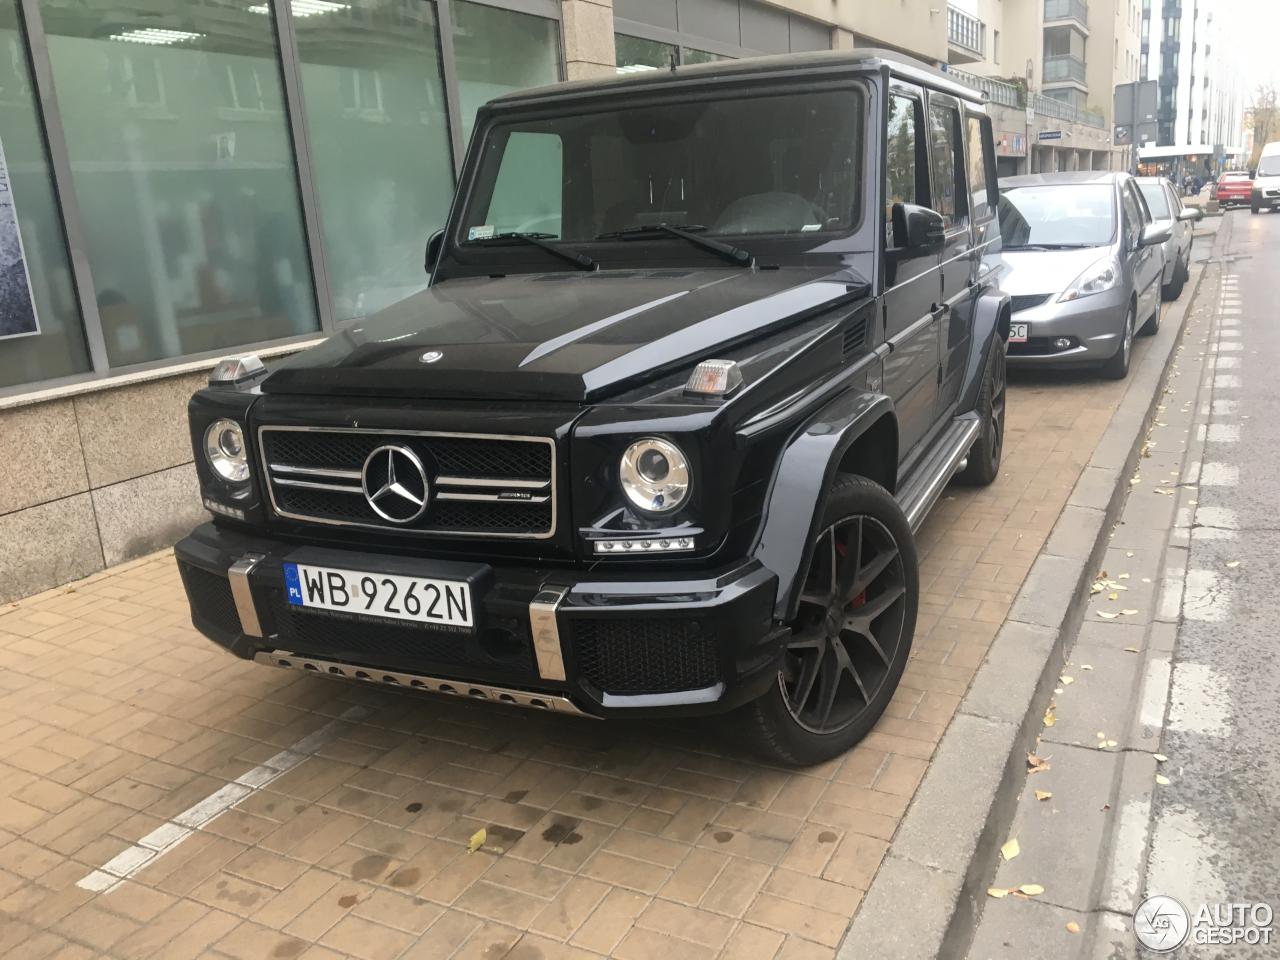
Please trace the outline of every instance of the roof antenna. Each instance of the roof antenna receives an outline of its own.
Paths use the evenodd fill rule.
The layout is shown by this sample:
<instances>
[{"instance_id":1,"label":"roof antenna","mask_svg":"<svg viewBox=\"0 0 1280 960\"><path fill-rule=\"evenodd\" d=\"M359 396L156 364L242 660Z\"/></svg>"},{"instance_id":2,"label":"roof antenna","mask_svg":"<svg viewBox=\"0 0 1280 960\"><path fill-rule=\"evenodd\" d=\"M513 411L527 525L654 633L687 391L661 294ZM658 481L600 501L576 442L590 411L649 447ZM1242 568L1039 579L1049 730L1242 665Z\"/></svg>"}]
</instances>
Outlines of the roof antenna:
<instances>
[{"instance_id":1,"label":"roof antenna","mask_svg":"<svg viewBox=\"0 0 1280 960\"><path fill-rule=\"evenodd\" d=\"M678 64L678 55L677 51L673 49L670 54L669 58L670 70L673 74L676 72Z\"/></svg>"}]
</instances>

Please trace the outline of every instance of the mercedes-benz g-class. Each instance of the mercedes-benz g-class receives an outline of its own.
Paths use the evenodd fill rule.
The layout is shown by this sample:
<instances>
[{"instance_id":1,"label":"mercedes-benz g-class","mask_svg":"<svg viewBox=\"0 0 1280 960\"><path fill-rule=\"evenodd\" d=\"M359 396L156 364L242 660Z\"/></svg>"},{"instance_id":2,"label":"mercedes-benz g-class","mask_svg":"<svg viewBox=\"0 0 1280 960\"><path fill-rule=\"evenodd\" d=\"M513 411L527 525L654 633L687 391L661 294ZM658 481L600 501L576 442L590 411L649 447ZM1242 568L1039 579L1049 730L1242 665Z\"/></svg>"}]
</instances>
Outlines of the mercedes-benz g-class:
<instances>
[{"instance_id":1,"label":"mercedes-benz g-class","mask_svg":"<svg viewBox=\"0 0 1280 960\"><path fill-rule=\"evenodd\" d=\"M737 711L734 727L772 759L808 765L845 751L867 733L888 704L910 654L920 592L913 533L950 479L988 484L1000 467L1009 300L995 288L999 245L993 136L981 95L932 70L860 51L752 59L563 84L504 96L480 109L447 224L425 244L429 284L412 296L267 369L253 356L225 360L189 405L190 425L204 504L214 517L175 548L197 629L238 656L277 666L595 717L700 716Z\"/></svg>"}]
</instances>

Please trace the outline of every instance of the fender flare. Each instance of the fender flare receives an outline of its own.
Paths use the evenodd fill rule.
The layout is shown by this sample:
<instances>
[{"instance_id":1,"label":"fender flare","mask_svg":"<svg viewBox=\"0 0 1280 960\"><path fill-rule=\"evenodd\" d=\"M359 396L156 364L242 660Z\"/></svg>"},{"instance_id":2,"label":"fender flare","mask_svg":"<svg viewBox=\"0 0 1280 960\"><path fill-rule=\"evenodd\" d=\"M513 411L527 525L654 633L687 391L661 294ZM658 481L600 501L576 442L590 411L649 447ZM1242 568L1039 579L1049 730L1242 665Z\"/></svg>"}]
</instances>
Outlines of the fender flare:
<instances>
[{"instance_id":1,"label":"fender flare","mask_svg":"<svg viewBox=\"0 0 1280 960\"><path fill-rule=\"evenodd\" d=\"M1009 295L997 289L991 289L977 298L974 307L974 322L970 356L967 361L964 384L955 414L960 415L971 411L976 407L982 379L993 340L998 337L1001 342L1007 342L1011 319L1011 300Z\"/></svg>"},{"instance_id":2,"label":"fender flare","mask_svg":"<svg viewBox=\"0 0 1280 960\"><path fill-rule=\"evenodd\" d=\"M765 508L765 517L752 555L779 576L774 618L783 621L794 618L799 599L797 580L807 568L812 547L825 506L827 496L841 460L855 441L887 416L892 422L896 438L896 416L892 400L887 396L852 389L835 398L804 424L782 452ZM895 450L892 464L898 464Z\"/></svg>"}]
</instances>

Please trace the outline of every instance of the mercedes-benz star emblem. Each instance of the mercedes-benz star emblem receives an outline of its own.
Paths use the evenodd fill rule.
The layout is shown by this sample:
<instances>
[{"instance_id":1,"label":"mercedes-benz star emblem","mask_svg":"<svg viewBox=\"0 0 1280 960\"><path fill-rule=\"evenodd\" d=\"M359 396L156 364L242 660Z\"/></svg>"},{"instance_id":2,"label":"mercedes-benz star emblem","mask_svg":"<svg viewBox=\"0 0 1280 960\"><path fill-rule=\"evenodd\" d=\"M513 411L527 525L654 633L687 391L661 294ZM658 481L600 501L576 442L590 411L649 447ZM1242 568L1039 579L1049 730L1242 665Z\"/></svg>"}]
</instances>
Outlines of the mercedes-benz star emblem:
<instances>
[{"instance_id":1,"label":"mercedes-benz star emblem","mask_svg":"<svg viewBox=\"0 0 1280 960\"><path fill-rule=\"evenodd\" d=\"M417 455L406 446L379 446L366 458L361 473L362 488L369 505L381 517L395 524L407 524L418 518L426 510L429 500L429 488L425 468Z\"/></svg>"},{"instance_id":2,"label":"mercedes-benz star emblem","mask_svg":"<svg viewBox=\"0 0 1280 960\"><path fill-rule=\"evenodd\" d=\"M427 363L434 363L443 358L443 352L436 350L430 350L423 353L419 358L420 362Z\"/></svg>"}]
</instances>

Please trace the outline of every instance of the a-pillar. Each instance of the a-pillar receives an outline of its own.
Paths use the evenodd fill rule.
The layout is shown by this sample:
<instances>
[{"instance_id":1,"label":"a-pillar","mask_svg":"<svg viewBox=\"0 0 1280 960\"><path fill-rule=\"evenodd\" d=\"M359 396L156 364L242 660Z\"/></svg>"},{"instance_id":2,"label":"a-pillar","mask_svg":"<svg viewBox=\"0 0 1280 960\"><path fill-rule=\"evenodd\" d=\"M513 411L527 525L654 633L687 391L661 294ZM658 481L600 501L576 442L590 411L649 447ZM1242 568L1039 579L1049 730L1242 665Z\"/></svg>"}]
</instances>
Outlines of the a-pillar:
<instances>
[{"instance_id":1,"label":"a-pillar","mask_svg":"<svg viewBox=\"0 0 1280 960\"><path fill-rule=\"evenodd\" d=\"M566 79L571 80L597 78L616 75L616 64L612 0L562 0L563 31L565 47Z\"/></svg>"}]
</instances>

